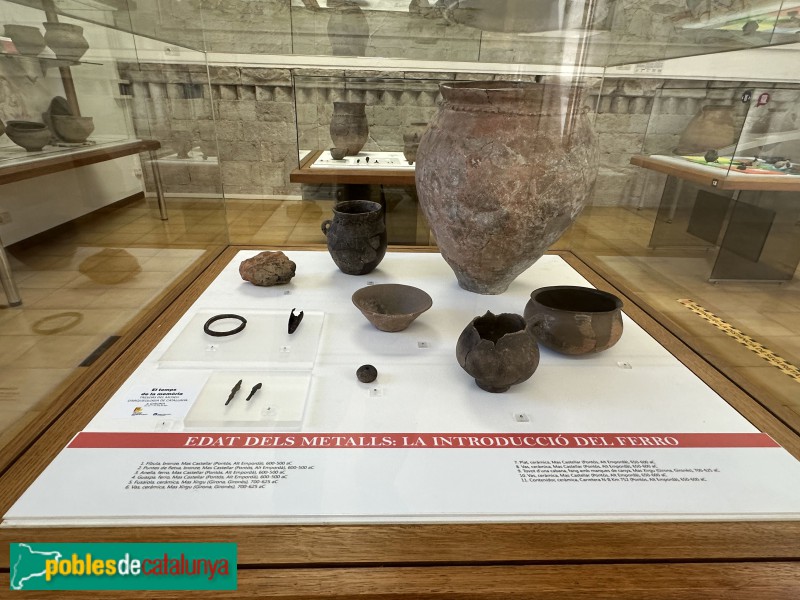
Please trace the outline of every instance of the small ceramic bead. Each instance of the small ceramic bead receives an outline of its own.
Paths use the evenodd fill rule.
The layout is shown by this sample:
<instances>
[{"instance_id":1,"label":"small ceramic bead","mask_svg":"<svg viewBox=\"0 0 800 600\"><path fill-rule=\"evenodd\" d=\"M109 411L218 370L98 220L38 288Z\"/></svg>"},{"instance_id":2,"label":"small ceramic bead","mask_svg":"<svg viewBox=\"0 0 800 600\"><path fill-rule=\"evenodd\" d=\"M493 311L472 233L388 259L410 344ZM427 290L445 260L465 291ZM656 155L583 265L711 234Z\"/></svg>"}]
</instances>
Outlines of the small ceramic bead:
<instances>
[{"instance_id":1,"label":"small ceramic bead","mask_svg":"<svg viewBox=\"0 0 800 600\"><path fill-rule=\"evenodd\" d=\"M374 381L377 377L378 373L376 368L372 365L367 364L359 367L356 374L359 381L363 383L370 383Z\"/></svg>"}]
</instances>

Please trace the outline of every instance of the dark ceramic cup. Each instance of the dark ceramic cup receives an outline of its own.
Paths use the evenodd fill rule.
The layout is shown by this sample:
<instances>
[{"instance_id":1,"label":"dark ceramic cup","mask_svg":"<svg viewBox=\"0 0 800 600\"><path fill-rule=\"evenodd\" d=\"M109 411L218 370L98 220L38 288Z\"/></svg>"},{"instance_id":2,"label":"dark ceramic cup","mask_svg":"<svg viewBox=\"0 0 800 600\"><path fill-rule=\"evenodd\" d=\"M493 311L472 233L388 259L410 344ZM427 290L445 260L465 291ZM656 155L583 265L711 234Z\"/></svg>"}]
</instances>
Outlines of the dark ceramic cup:
<instances>
[{"instance_id":1,"label":"dark ceramic cup","mask_svg":"<svg viewBox=\"0 0 800 600\"><path fill-rule=\"evenodd\" d=\"M342 272L352 275L362 275L370 272L383 260L387 247L387 234L381 205L375 202L363 200L339 202L333 209L334 219L323 221L321 228L327 239L327 246L330 254L335 263Z\"/></svg>"},{"instance_id":2,"label":"dark ceramic cup","mask_svg":"<svg viewBox=\"0 0 800 600\"><path fill-rule=\"evenodd\" d=\"M457 359L461 367L474 378L478 387L486 391L495 393L507 391L513 385L524 382L532 376L539 364L539 350L531 331L523 317L517 314L507 313L496 315L488 311L482 316L476 317L462 332L457 342L456 351Z\"/></svg>"},{"instance_id":3,"label":"dark ceramic cup","mask_svg":"<svg viewBox=\"0 0 800 600\"><path fill-rule=\"evenodd\" d=\"M623 329L621 311L623 304L621 300L612 294L591 288L575 286L552 286L538 289L531 293L531 298L524 309L524 316L538 342L550 349L566 355L583 355L601 352L613 346L620 339Z\"/></svg>"}]
</instances>

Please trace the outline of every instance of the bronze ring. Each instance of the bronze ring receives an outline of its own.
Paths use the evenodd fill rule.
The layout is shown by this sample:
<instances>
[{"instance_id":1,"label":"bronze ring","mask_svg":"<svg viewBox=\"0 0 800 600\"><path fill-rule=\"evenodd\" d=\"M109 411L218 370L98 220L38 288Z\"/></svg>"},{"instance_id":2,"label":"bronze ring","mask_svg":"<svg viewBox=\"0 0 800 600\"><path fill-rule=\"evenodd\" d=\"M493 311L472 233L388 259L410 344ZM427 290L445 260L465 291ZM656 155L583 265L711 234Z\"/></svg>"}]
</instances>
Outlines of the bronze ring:
<instances>
[{"instance_id":1,"label":"bronze ring","mask_svg":"<svg viewBox=\"0 0 800 600\"><path fill-rule=\"evenodd\" d=\"M209 335L215 337L224 337L234 335L242 331L245 327L247 323L246 319L240 315L232 314L220 314L210 318L204 325L204 332ZM215 331L210 329L210 325L215 322L224 319L235 319L240 321L240 325L233 329L226 331Z\"/></svg>"}]
</instances>

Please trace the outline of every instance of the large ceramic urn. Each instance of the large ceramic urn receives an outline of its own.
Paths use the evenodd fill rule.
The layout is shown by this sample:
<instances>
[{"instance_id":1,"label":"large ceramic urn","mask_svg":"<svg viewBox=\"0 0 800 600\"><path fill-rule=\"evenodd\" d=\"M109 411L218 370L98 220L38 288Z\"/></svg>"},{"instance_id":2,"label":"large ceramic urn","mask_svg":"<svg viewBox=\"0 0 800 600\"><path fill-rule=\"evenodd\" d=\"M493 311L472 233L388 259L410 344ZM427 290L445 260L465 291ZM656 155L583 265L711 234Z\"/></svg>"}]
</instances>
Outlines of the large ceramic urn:
<instances>
[{"instance_id":1,"label":"large ceramic urn","mask_svg":"<svg viewBox=\"0 0 800 600\"><path fill-rule=\"evenodd\" d=\"M359 5L348 0L329 0L328 7L332 10L327 26L327 31L333 56L365 56L370 34L367 18Z\"/></svg>"},{"instance_id":2,"label":"large ceramic urn","mask_svg":"<svg viewBox=\"0 0 800 600\"><path fill-rule=\"evenodd\" d=\"M567 85L499 82L452 82L439 85L443 102L420 142L417 154L416 183L419 200L442 255L454 271L462 288L482 294L501 294L515 278L533 264L564 232L576 218L586 203L597 173L596 141L582 103L581 87Z\"/></svg>"},{"instance_id":3,"label":"large ceramic urn","mask_svg":"<svg viewBox=\"0 0 800 600\"><path fill-rule=\"evenodd\" d=\"M675 153L684 155L691 154L702 154L711 149L715 150L734 145L736 138L736 130L734 122L734 107L730 105L705 105L691 120L681 134Z\"/></svg>"},{"instance_id":4,"label":"large ceramic urn","mask_svg":"<svg viewBox=\"0 0 800 600\"><path fill-rule=\"evenodd\" d=\"M364 102L333 102L334 110L330 124L329 129L334 148L344 150L345 155L357 155L369 139L369 127Z\"/></svg>"}]
</instances>

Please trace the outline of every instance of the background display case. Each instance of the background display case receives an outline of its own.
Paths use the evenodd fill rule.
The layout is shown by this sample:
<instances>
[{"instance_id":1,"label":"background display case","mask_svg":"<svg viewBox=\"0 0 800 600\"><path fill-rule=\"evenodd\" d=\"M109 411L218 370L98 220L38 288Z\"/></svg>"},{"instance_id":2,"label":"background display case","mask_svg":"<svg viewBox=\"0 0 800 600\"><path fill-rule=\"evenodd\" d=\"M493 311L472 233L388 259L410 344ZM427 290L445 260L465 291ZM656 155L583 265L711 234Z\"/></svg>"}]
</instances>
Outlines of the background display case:
<instances>
[{"instance_id":1,"label":"background display case","mask_svg":"<svg viewBox=\"0 0 800 600\"><path fill-rule=\"evenodd\" d=\"M689 99L690 103L698 105L698 113L687 122L676 142L674 134L665 133L656 115L649 124L645 146L649 154L632 157L631 163L667 176L650 242L652 248L669 246L704 247L718 250L709 280L751 280L784 281L793 279L800 256L800 238L793 234L800 214L796 205L797 194L800 190L800 170L795 159L800 149L800 128L796 122L800 94L797 89L775 88L754 88L741 85L733 88L716 88L713 98Z\"/></svg>"}]
</instances>

